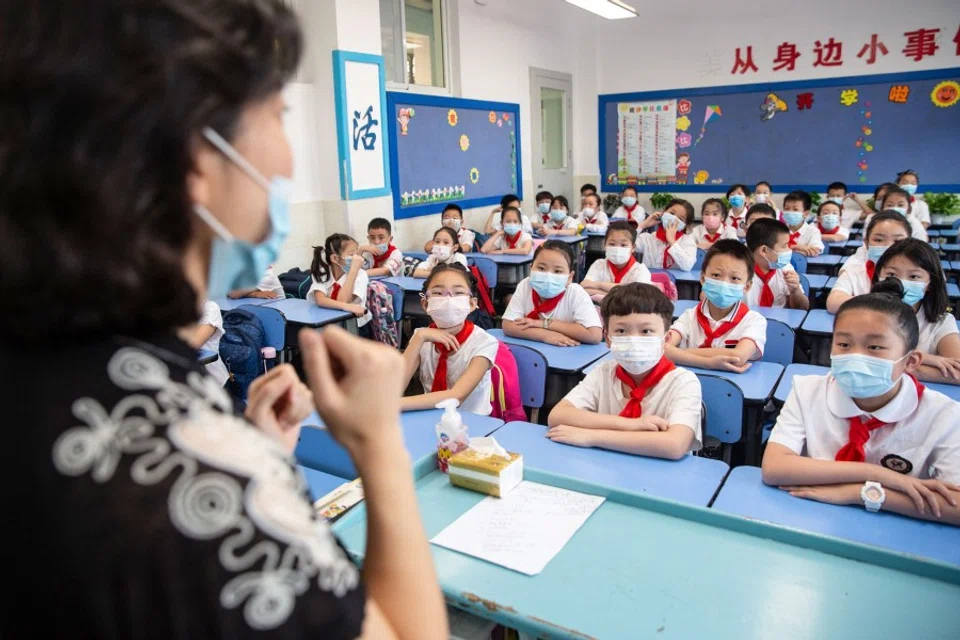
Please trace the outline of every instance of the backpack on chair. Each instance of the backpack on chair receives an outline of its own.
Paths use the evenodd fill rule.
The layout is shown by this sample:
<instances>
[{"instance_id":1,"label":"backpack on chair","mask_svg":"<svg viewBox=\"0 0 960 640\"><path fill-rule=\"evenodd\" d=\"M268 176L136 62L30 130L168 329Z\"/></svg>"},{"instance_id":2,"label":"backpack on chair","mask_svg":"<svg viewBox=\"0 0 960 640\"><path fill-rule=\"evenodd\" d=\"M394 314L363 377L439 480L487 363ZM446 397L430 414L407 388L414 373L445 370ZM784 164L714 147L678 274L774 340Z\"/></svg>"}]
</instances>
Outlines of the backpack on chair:
<instances>
[{"instance_id":1,"label":"backpack on chair","mask_svg":"<svg viewBox=\"0 0 960 640\"><path fill-rule=\"evenodd\" d=\"M492 410L491 417L500 419L505 422L520 421L526 421L527 417L524 409L520 389L519 376L515 358L506 343L500 342L495 362L491 370L491 404Z\"/></svg>"},{"instance_id":2,"label":"backpack on chair","mask_svg":"<svg viewBox=\"0 0 960 640\"><path fill-rule=\"evenodd\" d=\"M219 355L229 371L230 377L226 386L231 395L246 403L248 388L253 380L264 372L261 351L266 345L265 329L259 317L241 308L222 313L224 334L221 338L219 348Z\"/></svg>"},{"instance_id":3,"label":"backpack on chair","mask_svg":"<svg viewBox=\"0 0 960 640\"><path fill-rule=\"evenodd\" d=\"M661 289L668 298L673 302L677 302L679 294L676 286L669 276L664 273L651 273L651 283Z\"/></svg>"},{"instance_id":4,"label":"backpack on chair","mask_svg":"<svg viewBox=\"0 0 960 640\"><path fill-rule=\"evenodd\" d=\"M309 290L312 285L312 277L309 271L305 271L298 268L293 268L279 275L278 278L287 298L294 298L305 299Z\"/></svg>"},{"instance_id":5,"label":"backpack on chair","mask_svg":"<svg viewBox=\"0 0 960 640\"><path fill-rule=\"evenodd\" d=\"M394 302L392 293L383 283L372 279L368 286L366 302L366 307L371 313L372 318L370 322L373 339L384 344L394 347L399 349L399 333L394 314Z\"/></svg>"},{"instance_id":6,"label":"backpack on chair","mask_svg":"<svg viewBox=\"0 0 960 640\"><path fill-rule=\"evenodd\" d=\"M469 270L475 281L476 287L478 294L478 308L486 312L491 318L495 317L495 311L492 299L490 297L490 286L484 275L476 265L471 265Z\"/></svg>"}]
</instances>

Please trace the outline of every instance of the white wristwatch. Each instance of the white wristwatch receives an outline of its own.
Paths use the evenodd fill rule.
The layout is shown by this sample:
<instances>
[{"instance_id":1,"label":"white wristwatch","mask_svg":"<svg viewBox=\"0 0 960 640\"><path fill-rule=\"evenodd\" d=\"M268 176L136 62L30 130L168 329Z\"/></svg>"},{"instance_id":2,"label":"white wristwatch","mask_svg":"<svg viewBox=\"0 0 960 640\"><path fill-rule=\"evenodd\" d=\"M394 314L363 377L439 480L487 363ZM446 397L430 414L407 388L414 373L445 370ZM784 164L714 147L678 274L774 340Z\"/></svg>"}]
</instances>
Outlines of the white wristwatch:
<instances>
[{"instance_id":1,"label":"white wristwatch","mask_svg":"<svg viewBox=\"0 0 960 640\"><path fill-rule=\"evenodd\" d=\"M880 483L871 481L867 481L863 486L860 493L861 498L867 511L876 512L880 510L881 506L885 502L886 495L884 490Z\"/></svg>"}]
</instances>

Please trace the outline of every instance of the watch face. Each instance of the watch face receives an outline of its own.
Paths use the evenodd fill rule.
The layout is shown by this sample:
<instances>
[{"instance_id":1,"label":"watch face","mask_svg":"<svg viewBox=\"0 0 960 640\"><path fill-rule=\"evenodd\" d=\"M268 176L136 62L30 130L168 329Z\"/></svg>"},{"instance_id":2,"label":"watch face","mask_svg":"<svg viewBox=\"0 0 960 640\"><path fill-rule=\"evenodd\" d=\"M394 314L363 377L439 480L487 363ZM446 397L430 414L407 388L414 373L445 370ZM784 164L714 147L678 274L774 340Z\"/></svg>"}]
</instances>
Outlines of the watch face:
<instances>
[{"instance_id":1,"label":"watch face","mask_svg":"<svg viewBox=\"0 0 960 640\"><path fill-rule=\"evenodd\" d=\"M881 497L881 490L876 487L869 487L865 490L864 494L867 499L872 502L879 501Z\"/></svg>"}]
</instances>

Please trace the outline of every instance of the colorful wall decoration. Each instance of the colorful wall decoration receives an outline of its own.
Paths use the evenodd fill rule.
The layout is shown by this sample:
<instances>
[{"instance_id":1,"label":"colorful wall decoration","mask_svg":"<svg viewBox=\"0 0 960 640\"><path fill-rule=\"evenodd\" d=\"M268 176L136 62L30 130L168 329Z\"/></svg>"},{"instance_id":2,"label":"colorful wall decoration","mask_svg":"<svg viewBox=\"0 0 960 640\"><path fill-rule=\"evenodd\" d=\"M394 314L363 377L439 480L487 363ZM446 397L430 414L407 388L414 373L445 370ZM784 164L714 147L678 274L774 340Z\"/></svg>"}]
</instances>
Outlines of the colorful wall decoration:
<instances>
[{"instance_id":1,"label":"colorful wall decoration","mask_svg":"<svg viewBox=\"0 0 960 640\"><path fill-rule=\"evenodd\" d=\"M464 208L497 204L506 193L516 193L522 197L519 118L519 105L395 92L388 92L387 97L391 155L390 159L395 217L399 219L439 213L447 203L455 202Z\"/></svg>"},{"instance_id":2,"label":"colorful wall decoration","mask_svg":"<svg viewBox=\"0 0 960 640\"><path fill-rule=\"evenodd\" d=\"M604 191L616 191L629 184L643 191L707 192L726 191L726 185L768 180L778 192L793 189L823 190L829 182L840 180L862 192L872 190L877 184L894 179L897 172L909 168L919 172L922 191L960 191L960 68L909 73L607 95L599 96L600 162Z\"/></svg>"}]
</instances>

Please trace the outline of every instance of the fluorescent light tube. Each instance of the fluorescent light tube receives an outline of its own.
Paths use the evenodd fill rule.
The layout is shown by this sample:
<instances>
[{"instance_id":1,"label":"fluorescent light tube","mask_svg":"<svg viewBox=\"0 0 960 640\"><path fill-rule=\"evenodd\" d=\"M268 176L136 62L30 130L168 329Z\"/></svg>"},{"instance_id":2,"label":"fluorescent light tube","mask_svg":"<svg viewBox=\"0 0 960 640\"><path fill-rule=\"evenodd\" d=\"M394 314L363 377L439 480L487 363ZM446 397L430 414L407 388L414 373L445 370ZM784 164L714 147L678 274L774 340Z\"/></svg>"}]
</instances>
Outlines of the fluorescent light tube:
<instances>
[{"instance_id":1,"label":"fluorescent light tube","mask_svg":"<svg viewBox=\"0 0 960 640\"><path fill-rule=\"evenodd\" d=\"M618 0L566 0L566 2L573 5L596 14L604 18L612 20L637 17L637 13L636 9Z\"/></svg>"}]
</instances>

